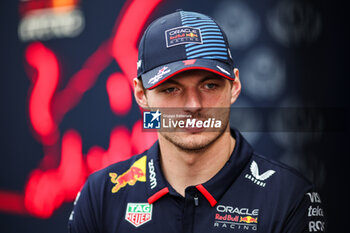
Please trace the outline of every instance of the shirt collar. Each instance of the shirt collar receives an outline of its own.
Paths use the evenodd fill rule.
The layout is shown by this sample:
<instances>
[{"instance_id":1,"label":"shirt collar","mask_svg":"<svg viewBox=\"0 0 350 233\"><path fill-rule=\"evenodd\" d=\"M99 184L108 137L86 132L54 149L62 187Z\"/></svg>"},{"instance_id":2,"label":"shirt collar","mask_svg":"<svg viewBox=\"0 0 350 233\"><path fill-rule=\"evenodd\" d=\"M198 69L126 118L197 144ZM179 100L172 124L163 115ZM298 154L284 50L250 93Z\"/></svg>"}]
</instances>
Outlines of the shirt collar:
<instances>
[{"instance_id":1,"label":"shirt collar","mask_svg":"<svg viewBox=\"0 0 350 233\"><path fill-rule=\"evenodd\" d=\"M249 144L236 129L231 129L231 135L235 138L236 142L235 147L229 159L222 169L212 178L208 181L202 184L197 185L196 187L203 195L207 199L211 206L215 206L216 204L231 185L242 172L245 167L250 160L253 150ZM175 195L179 195L172 188L165 179L160 166L159 147L158 140L147 152L147 171L146 173L147 179L146 183L148 195L148 202L151 204L169 193Z\"/></svg>"},{"instance_id":2,"label":"shirt collar","mask_svg":"<svg viewBox=\"0 0 350 233\"><path fill-rule=\"evenodd\" d=\"M147 157L146 182L148 198L148 202L151 204L170 192L169 190L170 186L165 179L160 165L159 143L157 140L147 152Z\"/></svg>"}]
</instances>

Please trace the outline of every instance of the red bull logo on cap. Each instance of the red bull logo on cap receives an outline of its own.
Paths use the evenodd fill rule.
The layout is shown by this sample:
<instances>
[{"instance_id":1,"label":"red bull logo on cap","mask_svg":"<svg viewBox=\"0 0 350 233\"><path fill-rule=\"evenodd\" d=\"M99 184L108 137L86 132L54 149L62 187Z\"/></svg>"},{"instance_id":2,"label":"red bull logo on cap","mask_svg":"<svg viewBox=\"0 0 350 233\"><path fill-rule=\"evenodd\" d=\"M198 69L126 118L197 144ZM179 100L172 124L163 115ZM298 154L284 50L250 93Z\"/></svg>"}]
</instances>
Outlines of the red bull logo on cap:
<instances>
[{"instance_id":1,"label":"red bull logo on cap","mask_svg":"<svg viewBox=\"0 0 350 233\"><path fill-rule=\"evenodd\" d=\"M127 184L133 186L137 181L144 182L146 181L146 164L147 156L143 156L143 157L136 161L127 171L122 174L118 176L118 174L116 173L109 173L110 178L111 176L111 182L116 185L114 185L111 191L112 193L116 193L122 188L126 186Z\"/></svg>"},{"instance_id":2,"label":"red bull logo on cap","mask_svg":"<svg viewBox=\"0 0 350 233\"><path fill-rule=\"evenodd\" d=\"M198 28L190 27L186 26L182 26L180 27L172 28L168 30L165 31L166 43L167 48L183 44L189 44L187 43L194 44L203 44L203 42L200 29Z\"/></svg>"}]
</instances>

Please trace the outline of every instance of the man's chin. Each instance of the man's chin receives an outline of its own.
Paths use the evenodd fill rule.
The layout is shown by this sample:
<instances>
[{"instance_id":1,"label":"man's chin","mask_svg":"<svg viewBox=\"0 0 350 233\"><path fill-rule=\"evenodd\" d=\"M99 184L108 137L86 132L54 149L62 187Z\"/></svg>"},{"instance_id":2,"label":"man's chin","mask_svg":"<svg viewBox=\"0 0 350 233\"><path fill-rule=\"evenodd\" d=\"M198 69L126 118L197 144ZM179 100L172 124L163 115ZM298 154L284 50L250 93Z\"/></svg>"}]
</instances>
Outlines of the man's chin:
<instances>
[{"instance_id":1,"label":"man's chin","mask_svg":"<svg viewBox=\"0 0 350 233\"><path fill-rule=\"evenodd\" d=\"M221 136L221 132L205 132L202 130L198 130L192 129L194 130L187 130L179 132L174 132L162 133L161 135L168 141L174 145L181 150L194 152L198 151L198 152L203 150L207 148Z\"/></svg>"}]
</instances>

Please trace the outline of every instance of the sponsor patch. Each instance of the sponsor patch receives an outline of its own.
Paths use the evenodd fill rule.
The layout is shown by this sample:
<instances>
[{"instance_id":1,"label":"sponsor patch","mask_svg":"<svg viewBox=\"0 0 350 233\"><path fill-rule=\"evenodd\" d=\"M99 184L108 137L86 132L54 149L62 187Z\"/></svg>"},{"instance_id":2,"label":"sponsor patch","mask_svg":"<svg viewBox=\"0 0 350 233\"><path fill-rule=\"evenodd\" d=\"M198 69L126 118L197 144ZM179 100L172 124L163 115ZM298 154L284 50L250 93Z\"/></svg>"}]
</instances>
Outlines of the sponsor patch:
<instances>
[{"instance_id":1,"label":"sponsor patch","mask_svg":"<svg viewBox=\"0 0 350 233\"><path fill-rule=\"evenodd\" d=\"M320 195L316 192L309 192L305 194L308 196L309 196L311 204L312 203L322 203L321 200Z\"/></svg>"},{"instance_id":2,"label":"sponsor patch","mask_svg":"<svg viewBox=\"0 0 350 233\"><path fill-rule=\"evenodd\" d=\"M232 74L226 70L218 65L217 64L217 68L222 72L230 76Z\"/></svg>"},{"instance_id":3,"label":"sponsor patch","mask_svg":"<svg viewBox=\"0 0 350 233\"><path fill-rule=\"evenodd\" d=\"M138 227L152 220L152 204L144 203L128 203L126 210L125 220L126 220L136 227Z\"/></svg>"},{"instance_id":4,"label":"sponsor patch","mask_svg":"<svg viewBox=\"0 0 350 233\"><path fill-rule=\"evenodd\" d=\"M149 176L151 189L153 189L157 186L157 182L155 170L154 165L153 159L152 159L148 162L149 170Z\"/></svg>"},{"instance_id":5,"label":"sponsor patch","mask_svg":"<svg viewBox=\"0 0 350 233\"><path fill-rule=\"evenodd\" d=\"M197 59L192 59L190 60L184 60L183 62L185 66L190 65L191 65L195 64L196 60Z\"/></svg>"},{"instance_id":6,"label":"sponsor patch","mask_svg":"<svg viewBox=\"0 0 350 233\"><path fill-rule=\"evenodd\" d=\"M111 178L111 182L116 185L114 185L111 191L112 193L116 193L122 188L126 186L127 184L133 186L137 181L144 182L146 181L146 160L147 156L143 156L143 157L136 161L127 171L120 175L119 174L110 172L109 175Z\"/></svg>"},{"instance_id":7,"label":"sponsor patch","mask_svg":"<svg viewBox=\"0 0 350 233\"><path fill-rule=\"evenodd\" d=\"M166 43L167 48L183 44L191 43L196 44L201 44L203 43L201 34L200 29L186 26L180 26L182 27L173 28L165 31Z\"/></svg>"},{"instance_id":8,"label":"sponsor patch","mask_svg":"<svg viewBox=\"0 0 350 233\"><path fill-rule=\"evenodd\" d=\"M266 183L264 182L262 182L266 180L276 172L273 170L269 170L261 174L259 174L259 169L257 163L254 161L252 161L250 168L251 174L246 174L245 177L246 178L250 180L254 183L258 185L258 186L265 187L266 185Z\"/></svg>"},{"instance_id":9,"label":"sponsor patch","mask_svg":"<svg viewBox=\"0 0 350 233\"><path fill-rule=\"evenodd\" d=\"M252 223L258 223L257 220L257 218L254 218L250 216L246 216L244 217L240 217L240 222L244 222L249 224Z\"/></svg>"},{"instance_id":10,"label":"sponsor patch","mask_svg":"<svg viewBox=\"0 0 350 233\"><path fill-rule=\"evenodd\" d=\"M315 192L309 192L307 193L306 194L307 198L310 202L310 206L308 208L308 219L309 221L308 226L309 232L324 232L326 231L326 227L324 219L324 212L321 205L322 202L319 193Z\"/></svg>"},{"instance_id":11,"label":"sponsor patch","mask_svg":"<svg viewBox=\"0 0 350 233\"><path fill-rule=\"evenodd\" d=\"M325 222L321 221L309 221L309 232L324 232L325 230Z\"/></svg>"},{"instance_id":12,"label":"sponsor patch","mask_svg":"<svg viewBox=\"0 0 350 233\"><path fill-rule=\"evenodd\" d=\"M164 77L162 76L170 72L171 70L167 67L165 66L159 70L157 74L148 81L148 84L153 84L160 80L160 79Z\"/></svg>"},{"instance_id":13,"label":"sponsor patch","mask_svg":"<svg viewBox=\"0 0 350 233\"><path fill-rule=\"evenodd\" d=\"M221 228L241 230L257 231L258 223L259 209L254 209L235 207L231 206L219 205L216 208L216 212L214 222L214 228Z\"/></svg>"}]
</instances>

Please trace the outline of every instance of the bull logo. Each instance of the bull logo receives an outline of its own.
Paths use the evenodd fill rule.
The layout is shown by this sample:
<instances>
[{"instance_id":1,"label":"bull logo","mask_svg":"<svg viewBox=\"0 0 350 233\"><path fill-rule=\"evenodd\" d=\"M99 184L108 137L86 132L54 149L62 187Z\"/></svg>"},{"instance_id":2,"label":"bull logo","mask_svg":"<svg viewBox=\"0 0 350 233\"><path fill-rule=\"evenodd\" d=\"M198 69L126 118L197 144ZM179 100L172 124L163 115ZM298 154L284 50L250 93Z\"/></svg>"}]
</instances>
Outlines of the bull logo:
<instances>
[{"instance_id":1,"label":"bull logo","mask_svg":"<svg viewBox=\"0 0 350 233\"><path fill-rule=\"evenodd\" d=\"M117 193L119 190L127 185L134 186L137 181L144 182L146 181L146 160L147 156L143 156L143 157L136 161L127 171L122 174L118 176L117 173L108 173L111 178L111 182L115 184L111 191L113 193Z\"/></svg>"}]
</instances>

